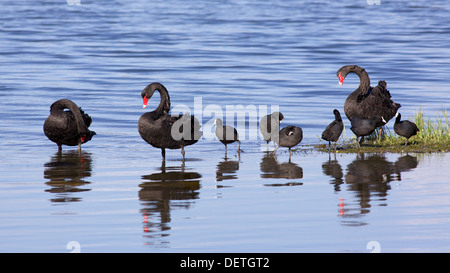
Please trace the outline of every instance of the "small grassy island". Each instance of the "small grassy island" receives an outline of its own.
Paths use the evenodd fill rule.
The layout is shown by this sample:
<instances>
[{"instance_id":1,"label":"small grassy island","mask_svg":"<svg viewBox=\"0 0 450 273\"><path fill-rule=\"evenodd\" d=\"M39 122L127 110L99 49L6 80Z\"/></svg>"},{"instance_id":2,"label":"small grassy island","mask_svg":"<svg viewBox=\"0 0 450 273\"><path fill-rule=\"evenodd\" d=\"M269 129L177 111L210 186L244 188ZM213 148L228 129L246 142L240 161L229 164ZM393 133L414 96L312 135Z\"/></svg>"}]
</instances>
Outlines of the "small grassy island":
<instances>
[{"instance_id":1,"label":"small grassy island","mask_svg":"<svg viewBox=\"0 0 450 273\"><path fill-rule=\"evenodd\" d=\"M394 153L405 152L450 152L450 125L446 110L436 114L436 118L433 122L430 118L425 119L423 110L419 109L412 120L416 124L419 129L418 134L410 138L407 145L405 147L406 138L400 136L385 126L380 139L380 137L377 129L371 135L366 137L360 148L357 146L355 137L348 139L345 135L345 131L341 136L340 140L337 144L337 153L359 153L390 152ZM333 144L329 149L328 144L320 144L315 146L319 151L327 152L334 151Z\"/></svg>"}]
</instances>

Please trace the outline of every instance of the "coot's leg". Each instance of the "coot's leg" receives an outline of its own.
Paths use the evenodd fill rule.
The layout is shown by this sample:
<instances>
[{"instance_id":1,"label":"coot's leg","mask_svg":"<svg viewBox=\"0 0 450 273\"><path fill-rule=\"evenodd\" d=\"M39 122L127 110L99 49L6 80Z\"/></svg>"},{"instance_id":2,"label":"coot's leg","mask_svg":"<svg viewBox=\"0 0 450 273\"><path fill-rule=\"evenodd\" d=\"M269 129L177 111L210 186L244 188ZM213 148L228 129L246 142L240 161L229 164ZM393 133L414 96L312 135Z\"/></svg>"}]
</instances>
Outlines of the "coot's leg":
<instances>
[{"instance_id":1,"label":"coot's leg","mask_svg":"<svg viewBox=\"0 0 450 273\"><path fill-rule=\"evenodd\" d=\"M279 144L272 153L274 156L276 152L279 147Z\"/></svg>"}]
</instances>

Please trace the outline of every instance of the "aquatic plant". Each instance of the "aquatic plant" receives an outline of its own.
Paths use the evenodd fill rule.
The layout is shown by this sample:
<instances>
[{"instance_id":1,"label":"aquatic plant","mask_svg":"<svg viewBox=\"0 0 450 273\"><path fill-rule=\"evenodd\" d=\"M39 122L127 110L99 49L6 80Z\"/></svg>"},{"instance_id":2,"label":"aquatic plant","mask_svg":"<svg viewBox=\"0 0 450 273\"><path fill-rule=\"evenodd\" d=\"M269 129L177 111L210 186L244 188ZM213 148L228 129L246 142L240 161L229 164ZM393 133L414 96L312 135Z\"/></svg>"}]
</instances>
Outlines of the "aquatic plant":
<instances>
[{"instance_id":1,"label":"aquatic plant","mask_svg":"<svg viewBox=\"0 0 450 273\"><path fill-rule=\"evenodd\" d=\"M446 145L450 144L450 126L448 117L446 109L444 108L441 113L437 113L434 121L429 118L425 119L424 111L420 109L415 113L414 117L411 121L415 123L419 129L418 133L410 139L412 145L421 146L425 146ZM383 133L381 141L377 142L377 138L373 143L385 146L404 144L405 138L399 136L389 129Z\"/></svg>"}]
</instances>

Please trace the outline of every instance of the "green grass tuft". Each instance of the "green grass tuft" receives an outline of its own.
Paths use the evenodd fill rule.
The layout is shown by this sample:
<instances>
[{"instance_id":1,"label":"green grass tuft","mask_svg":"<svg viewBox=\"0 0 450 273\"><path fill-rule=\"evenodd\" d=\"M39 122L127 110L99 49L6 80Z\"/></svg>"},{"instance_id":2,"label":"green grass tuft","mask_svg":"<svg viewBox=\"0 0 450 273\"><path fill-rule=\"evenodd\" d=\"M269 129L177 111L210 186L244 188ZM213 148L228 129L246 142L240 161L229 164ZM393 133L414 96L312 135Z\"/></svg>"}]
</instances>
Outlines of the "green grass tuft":
<instances>
[{"instance_id":1,"label":"green grass tuft","mask_svg":"<svg viewBox=\"0 0 450 273\"><path fill-rule=\"evenodd\" d=\"M437 113L434 122L429 118L425 119L424 111L419 108L411 121L415 123L419 129L419 132L414 136L410 138L407 145L405 147L406 138L397 135L392 128L392 131L386 126L384 126L381 136L381 141L378 130L375 130L373 134L365 138L364 142L360 148L357 147L354 134L349 140L344 133L338 143L338 148L340 152L397 152L407 151L426 152L450 151L450 124L447 112L445 108L440 112ZM322 145L317 147L324 151L328 151L328 147L322 147ZM390 121L395 123L395 118Z\"/></svg>"}]
</instances>

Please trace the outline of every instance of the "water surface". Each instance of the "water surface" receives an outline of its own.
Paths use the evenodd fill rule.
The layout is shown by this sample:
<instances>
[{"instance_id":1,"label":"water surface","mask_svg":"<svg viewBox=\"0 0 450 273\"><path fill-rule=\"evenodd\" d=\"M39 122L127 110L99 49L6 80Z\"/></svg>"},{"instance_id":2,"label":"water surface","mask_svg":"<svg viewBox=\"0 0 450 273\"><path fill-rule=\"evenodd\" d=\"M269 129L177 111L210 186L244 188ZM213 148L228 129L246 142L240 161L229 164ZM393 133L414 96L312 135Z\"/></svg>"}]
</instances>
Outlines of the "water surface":
<instances>
[{"instance_id":1,"label":"water surface","mask_svg":"<svg viewBox=\"0 0 450 273\"><path fill-rule=\"evenodd\" d=\"M374 85L379 80L386 80L394 100L402 104L401 115L410 119L419 108L430 118L449 105L450 43L449 7L446 1L381 1L379 5L370 5L364 0L351 4L341 1L212 1L89 1L81 0L79 5L70 5L63 1L2 1L0 24L0 74L1 118L0 247L0 252L69 252L68 242L78 242L82 252L368 252L367 243L378 242L382 252L448 252L450 243L448 167L449 153L425 154L330 154L314 151L311 146L318 143L321 132L333 118L333 108L343 111L344 100L358 84L357 76L349 76L340 88L335 73L344 64L358 64L367 70ZM238 155L236 145L230 145L226 157L223 145L214 138L203 138L195 145L186 148L186 162L181 161L180 150L168 151L166 163L161 162L160 151L143 142L137 131L137 121L144 112L140 92L149 82L162 82L169 90L173 106L182 106L201 113L206 136L215 110L225 115L227 106L278 106L285 116L284 125L291 124L303 127L304 139L290 160L286 149L280 149L276 157L266 154L264 142L241 131L243 152ZM80 155L71 147L64 147L62 153L43 135L42 126L52 103L62 97L73 100L94 118L91 129L97 132L92 141L84 145ZM348 120L344 118L346 138L352 137ZM157 106L158 96L150 101L148 110ZM196 98L202 102L199 109Z\"/></svg>"}]
</instances>

